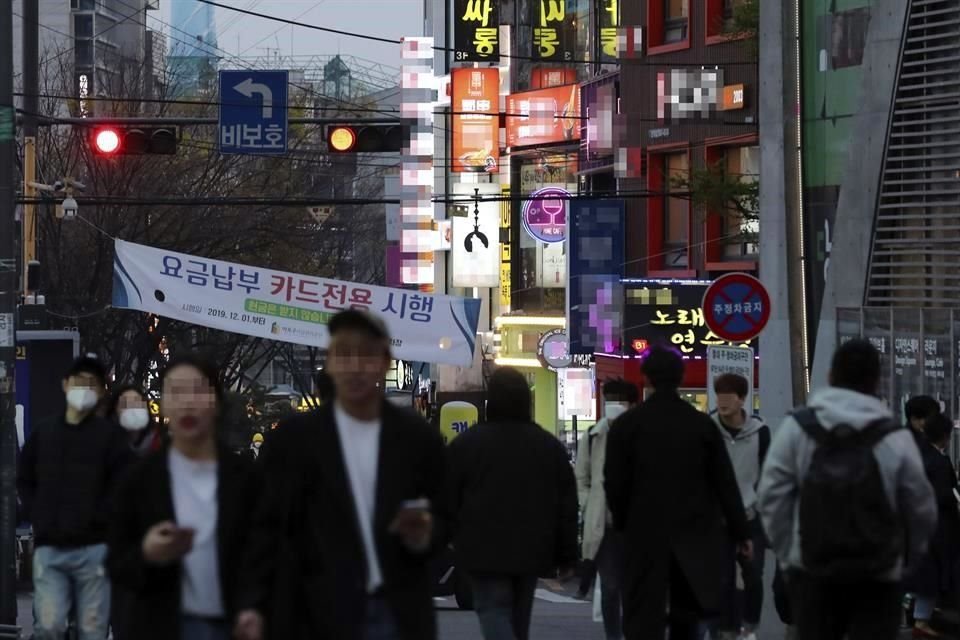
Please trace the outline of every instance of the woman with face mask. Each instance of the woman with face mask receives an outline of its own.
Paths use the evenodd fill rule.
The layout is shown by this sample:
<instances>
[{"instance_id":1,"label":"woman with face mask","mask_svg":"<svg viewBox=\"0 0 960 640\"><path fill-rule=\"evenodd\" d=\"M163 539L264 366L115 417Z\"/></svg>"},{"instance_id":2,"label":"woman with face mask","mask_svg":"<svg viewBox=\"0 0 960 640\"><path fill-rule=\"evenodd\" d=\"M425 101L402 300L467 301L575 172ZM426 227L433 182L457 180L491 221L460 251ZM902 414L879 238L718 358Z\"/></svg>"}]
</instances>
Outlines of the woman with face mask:
<instances>
[{"instance_id":1,"label":"woman with face mask","mask_svg":"<svg viewBox=\"0 0 960 640\"><path fill-rule=\"evenodd\" d=\"M162 432L159 424L155 422L150 414L147 396L141 388L132 384L119 387L114 393L108 407L107 417L122 427L128 435L131 447L138 456L142 457L161 448L162 444Z\"/></svg>"},{"instance_id":2,"label":"woman with face mask","mask_svg":"<svg viewBox=\"0 0 960 640\"><path fill-rule=\"evenodd\" d=\"M170 432L170 445L147 456L120 487L110 537L108 567L112 578L132 595L122 618L130 621L128 631L138 640L228 640L235 615L235 590L247 534L251 528L252 510L248 507L259 486L255 464L231 453L218 439L224 399L216 368L194 354L173 359L163 374L161 412Z\"/></svg>"}]
</instances>

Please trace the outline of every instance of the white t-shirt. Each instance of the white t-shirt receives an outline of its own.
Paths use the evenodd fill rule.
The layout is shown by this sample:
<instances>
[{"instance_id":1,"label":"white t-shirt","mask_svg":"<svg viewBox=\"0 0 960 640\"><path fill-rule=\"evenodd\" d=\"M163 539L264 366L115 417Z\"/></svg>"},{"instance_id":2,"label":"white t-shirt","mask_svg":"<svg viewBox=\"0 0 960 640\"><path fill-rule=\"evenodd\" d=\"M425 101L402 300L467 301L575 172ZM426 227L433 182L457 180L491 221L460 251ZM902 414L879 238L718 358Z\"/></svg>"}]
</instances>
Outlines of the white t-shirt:
<instances>
[{"instance_id":1,"label":"white t-shirt","mask_svg":"<svg viewBox=\"0 0 960 640\"><path fill-rule=\"evenodd\" d=\"M376 548L373 529L375 514L381 427L381 421L360 421L348 415L340 406L335 405L335 420L339 436L344 461L360 526L368 568L367 590L372 593L383 585L383 577Z\"/></svg>"},{"instance_id":2,"label":"white t-shirt","mask_svg":"<svg viewBox=\"0 0 960 640\"><path fill-rule=\"evenodd\" d=\"M168 460L175 514L178 526L195 530L192 549L182 560L181 596L183 613L204 617L219 618L225 616L220 580L217 534L218 504L217 494L218 482L216 461L193 461L171 447Z\"/></svg>"}]
</instances>

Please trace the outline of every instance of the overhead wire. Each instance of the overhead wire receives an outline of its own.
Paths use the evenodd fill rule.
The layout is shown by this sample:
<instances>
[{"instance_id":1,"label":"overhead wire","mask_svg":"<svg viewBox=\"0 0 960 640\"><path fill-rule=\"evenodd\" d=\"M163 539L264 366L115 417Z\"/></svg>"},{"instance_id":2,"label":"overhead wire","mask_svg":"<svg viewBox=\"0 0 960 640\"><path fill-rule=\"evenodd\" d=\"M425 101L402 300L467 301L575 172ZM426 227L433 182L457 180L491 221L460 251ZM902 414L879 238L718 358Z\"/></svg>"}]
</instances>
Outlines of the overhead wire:
<instances>
[{"instance_id":1,"label":"overhead wire","mask_svg":"<svg viewBox=\"0 0 960 640\"><path fill-rule=\"evenodd\" d=\"M391 44L402 44L402 39L383 37L305 23L299 23L292 20L230 6L213 0L196 0L199 2L232 11L272 21L323 32L370 41ZM646 63L631 59L628 66L673 67L704 67L718 66L714 64L680 62L673 61L658 63ZM563 61L568 64L601 64L615 66L625 66L624 61L608 61L574 59ZM540 62L546 62L541 57L501 53L500 58ZM724 66L756 66L756 62L744 61L730 61L724 62ZM455 48L434 45L431 50L449 53L457 53Z\"/></svg>"}]
</instances>

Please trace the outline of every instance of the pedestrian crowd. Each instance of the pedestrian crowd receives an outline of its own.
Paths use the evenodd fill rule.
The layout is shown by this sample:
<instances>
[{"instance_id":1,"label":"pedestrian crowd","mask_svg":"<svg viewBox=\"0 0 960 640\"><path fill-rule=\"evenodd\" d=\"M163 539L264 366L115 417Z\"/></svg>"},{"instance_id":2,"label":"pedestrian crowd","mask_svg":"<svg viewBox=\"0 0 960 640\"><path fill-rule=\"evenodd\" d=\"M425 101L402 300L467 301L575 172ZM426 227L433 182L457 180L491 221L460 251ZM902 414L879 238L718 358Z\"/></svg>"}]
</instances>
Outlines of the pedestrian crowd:
<instances>
[{"instance_id":1,"label":"pedestrian crowd","mask_svg":"<svg viewBox=\"0 0 960 640\"><path fill-rule=\"evenodd\" d=\"M436 577L431 559L452 547L457 572L466 579L485 640L527 640L539 579L568 580L581 568L580 594L586 598L596 583L606 640L757 640L766 590L765 557L769 548L776 559L772 596L790 637L802 640L894 640L899 635L905 590L913 603L914 637L938 638L938 610L953 609L960 545L957 476L948 453L954 426L931 397L913 398L904 409L909 424L901 426L878 395L881 356L868 341L846 341L833 356L829 382L773 431L746 405L752 381L731 373L711 380L717 404L708 416L681 398L684 359L670 348L653 347L641 362L648 395L621 379L603 383L603 418L581 436L573 467L561 442L533 421L530 382L516 369L499 368L489 377L485 420L448 444L419 415L384 401L383 384L391 359L389 334L378 317L348 310L332 318L321 409L291 418L238 454L223 445L225 411L219 371L197 354L173 358L161 372L160 422L152 417L146 393L134 386L122 386L106 399L109 374L95 358L79 358L62 379L67 408L60 419L35 427L20 453L17 496L34 532L34 639L63 640L71 627L79 640L315 640L430 640L439 636L433 602Z\"/></svg>"}]
</instances>

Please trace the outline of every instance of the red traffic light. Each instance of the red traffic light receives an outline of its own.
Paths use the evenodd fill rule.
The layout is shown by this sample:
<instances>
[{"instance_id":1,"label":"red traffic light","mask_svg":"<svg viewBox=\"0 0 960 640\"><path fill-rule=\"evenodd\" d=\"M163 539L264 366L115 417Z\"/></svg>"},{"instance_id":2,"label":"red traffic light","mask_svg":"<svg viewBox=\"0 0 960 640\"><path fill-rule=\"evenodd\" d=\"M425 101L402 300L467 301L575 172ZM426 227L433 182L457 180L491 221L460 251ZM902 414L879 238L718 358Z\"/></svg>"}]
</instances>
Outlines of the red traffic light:
<instances>
[{"instance_id":1,"label":"red traffic light","mask_svg":"<svg viewBox=\"0 0 960 640\"><path fill-rule=\"evenodd\" d=\"M120 149L121 143L120 135L116 129L105 128L100 130L95 133L94 142L97 152L106 155L114 154Z\"/></svg>"}]
</instances>

